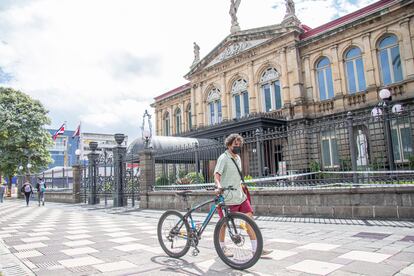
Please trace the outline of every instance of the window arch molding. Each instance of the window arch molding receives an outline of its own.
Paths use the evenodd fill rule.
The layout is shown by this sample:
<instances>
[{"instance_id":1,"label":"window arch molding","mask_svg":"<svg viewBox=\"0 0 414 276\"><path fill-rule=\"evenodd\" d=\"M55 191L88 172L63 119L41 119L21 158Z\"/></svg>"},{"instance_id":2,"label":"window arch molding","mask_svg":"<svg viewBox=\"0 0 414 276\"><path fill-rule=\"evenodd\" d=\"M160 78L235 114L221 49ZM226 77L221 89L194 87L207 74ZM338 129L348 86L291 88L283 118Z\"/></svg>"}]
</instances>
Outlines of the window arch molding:
<instances>
[{"instance_id":1,"label":"window arch molding","mask_svg":"<svg viewBox=\"0 0 414 276\"><path fill-rule=\"evenodd\" d=\"M352 48L356 47L360 49L361 51L361 55L364 57L366 53L365 54L365 49L363 45L357 42L351 42L353 43L348 43L348 44L343 46L338 52L338 54L341 58L341 61L343 61L345 60L345 56L348 51Z\"/></svg>"},{"instance_id":2,"label":"window arch molding","mask_svg":"<svg viewBox=\"0 0 414 276\"><path fill-rule=\"evenodd\" d=\"M260 83L260 79L267 69L272 68L277 69L275 70L281 74L282 70L281 66L272 62L267 62L263 64L262 64L256 72L255 77L254 83Z\"/></svg>"}]
</instances>

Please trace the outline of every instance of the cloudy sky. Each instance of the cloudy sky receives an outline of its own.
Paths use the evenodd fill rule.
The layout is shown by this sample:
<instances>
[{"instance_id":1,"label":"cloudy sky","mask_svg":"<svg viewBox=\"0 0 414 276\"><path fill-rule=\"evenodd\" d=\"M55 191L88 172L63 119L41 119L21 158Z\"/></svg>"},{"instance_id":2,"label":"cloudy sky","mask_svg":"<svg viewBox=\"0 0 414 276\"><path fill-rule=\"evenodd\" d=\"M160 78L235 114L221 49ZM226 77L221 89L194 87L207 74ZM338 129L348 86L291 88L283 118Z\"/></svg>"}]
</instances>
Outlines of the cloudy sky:
<instances>
[{"instance_id":1,"label":"cloudy sky","mask_svg":"<svg viewBox=\"0 0 414 276\"><path fill-rule=\"evenodd\" d=\"M229 6L230 0L71 0L0 0L0 85L19 89L40 100L50 112L53 128L57 128L66 120L68 129L74 129L81 120L83 131L109 133L121 132L129 135L129 141L138 136L144 110L149 109L154 97L187 82L183 77L188 71L193 59L193 41L201 46L201 57L205 56L223 39L229 34L230 26ZM311 27L315 27L374 2L370 0L297 0L296 5L296 14L303 23ZM242 0L237 14L242 29L246 29L280 23L284 16L285 8L283 0Z\"/></svg>"}]
</instances>

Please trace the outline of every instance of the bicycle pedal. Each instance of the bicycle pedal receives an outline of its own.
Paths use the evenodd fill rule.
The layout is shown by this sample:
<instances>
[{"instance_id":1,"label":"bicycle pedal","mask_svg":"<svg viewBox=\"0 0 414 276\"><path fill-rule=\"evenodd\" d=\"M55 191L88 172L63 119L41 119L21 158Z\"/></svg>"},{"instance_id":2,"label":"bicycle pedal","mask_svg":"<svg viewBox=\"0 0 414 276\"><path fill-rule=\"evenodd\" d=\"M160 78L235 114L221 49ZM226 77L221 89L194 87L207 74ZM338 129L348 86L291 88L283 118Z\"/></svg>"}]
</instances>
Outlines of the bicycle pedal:
<instances>
[{"instance_id":1,"label":"bicycle pedal","mask_svg":"<svg viewBox=\"0 0 414 276\"><path fill-rule=\"evenodd\" d=\"M193 256L197 256L200 252L200 250L199 250L196 248L195 248L192 253Z\"/></svg>"}]
</instances>

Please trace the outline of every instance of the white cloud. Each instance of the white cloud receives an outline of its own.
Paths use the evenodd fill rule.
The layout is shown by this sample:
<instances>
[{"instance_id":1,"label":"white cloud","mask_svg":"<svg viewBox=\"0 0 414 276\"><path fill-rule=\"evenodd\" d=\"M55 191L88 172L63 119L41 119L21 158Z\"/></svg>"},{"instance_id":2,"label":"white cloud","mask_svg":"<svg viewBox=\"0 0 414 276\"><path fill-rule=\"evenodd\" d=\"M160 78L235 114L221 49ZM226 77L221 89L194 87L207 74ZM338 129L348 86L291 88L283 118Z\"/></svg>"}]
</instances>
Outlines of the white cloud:
<instances>
[{"instance_id":1,"label":"white cloud","mask_svg":"<svg viewBox=\"0 0 414 276\"><path fill-rule=\"evenodd\" d=\"M149 109L154 97L186 82L182 76L186 74L193 59L193 40L200 44L202 57L207 54L230 33L229 1L217 0L180 0L176 1L112 0L18 0L2 2L0 6L0 68L14 78L8 85L21 90L42 101L50 113L53 127L57 127L66 120L69 128L75 128L79 120L83 121L83 130L109 133L122 132L136 138L144 109ZM297 15L304 24L314 27L329 21L336 15L353 11L372 2L368 0L350 2L343 0L296 0ZM239 23L245 29L280 23L285 11L284 0L242 0L238 13Z\"/></svg>"}]
</instances>

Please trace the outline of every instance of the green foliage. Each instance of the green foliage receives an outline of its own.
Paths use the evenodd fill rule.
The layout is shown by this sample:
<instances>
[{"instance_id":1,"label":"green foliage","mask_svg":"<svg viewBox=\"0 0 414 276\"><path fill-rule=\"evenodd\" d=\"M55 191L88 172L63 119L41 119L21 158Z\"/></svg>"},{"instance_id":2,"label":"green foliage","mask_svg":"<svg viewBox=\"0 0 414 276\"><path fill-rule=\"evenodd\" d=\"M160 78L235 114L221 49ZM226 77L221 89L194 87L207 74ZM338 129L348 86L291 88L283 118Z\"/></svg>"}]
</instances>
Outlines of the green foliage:
<instances>
[{"instance_id":1,"label":"green foliage","mask_svg":"<svg viewBox=\"0 0 414 276\"><path fill-rule=\"evenodd\" d=\"M160 175L162 176L156 178L156 182L155 185L157 186L161 186L168 185L168 177L164 175Z\"/></svg>"},{"instance_id":2,"label":"green foliage","mask_svg":"<svg viewBox=\"0 0 414 276\"><path fill-rule=\"evenodd\" d=\"M315 161L316 160L311 160L309 164L310 172L317 172L321 170L321 166L320 166L319 162Z\"/></svg>"},{"instance_id":3,"label":"green foliage","mask_svg":"<svg viewBox=\"0 0 414 276\"><path fill-rule=\"evenodd\" d=\"M187 178L191 179L191 183L193 184L200 183L204 183L204 178L202 174L200 173L195 172L191 172L187 174L186 177Z\"/></svg>"},{"instance_id":4,"label":"green foliage","mask_svg":"<svg viewBox=\"0 0 414 276\"><path fill-rule=\"evenodd\" d=\"M250 181L254 178L250 175L246 175L245 177L244 175L244 181ZM248 184L246 185L253 186L257 184L253 182L249 182L245 184Z\"/></svg>"},{"instance_id":5,"label":"green foliage","mask_svg":"<svg viewBox=\"0 0 414 276\"><path fill-rule=\"evenodd\" d=\"M26 167L29 161L32 165L31 172L37 172L46 167L52 160L48 151L48 146L52 145L51 135L43 126L51 123L47 115L48 112L38 100L34 100L28 95L13 89L0 87L0 170L6 175L10 177L17 173L19 165Z\"/></svg>"},{"instance_id":6,"label":"green foliage","mask_svg":"<svg viewBox=\"0 0 414 276\"><path fill-rule=\"evenodd\" d=\"M340 162L342 171L351 171L352 169L352 163L350 158L343 158L345 159L340 159Z\"/></svg>"}]
</instances>

